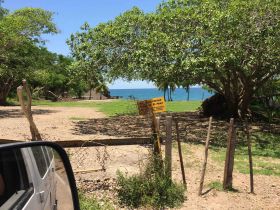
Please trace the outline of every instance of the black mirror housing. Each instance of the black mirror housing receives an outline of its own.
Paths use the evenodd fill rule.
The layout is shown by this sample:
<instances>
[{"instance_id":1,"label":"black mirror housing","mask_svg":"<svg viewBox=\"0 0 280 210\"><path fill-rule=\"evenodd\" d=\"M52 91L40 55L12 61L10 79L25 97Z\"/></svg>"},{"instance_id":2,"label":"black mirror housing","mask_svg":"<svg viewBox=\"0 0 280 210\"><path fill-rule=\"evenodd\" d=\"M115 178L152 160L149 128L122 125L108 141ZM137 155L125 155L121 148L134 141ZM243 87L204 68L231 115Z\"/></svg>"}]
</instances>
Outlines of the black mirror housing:
<instances>
[{"instance_id":1,"label":"black mirror housing","mask_svg":"<svg viewBox=\"0 0 280 210\"><path fill-rule=\"evenodd\" d=\"M37 141L33 142L17 143L4 144L0 145L0 209L36 209L40 208L40 205L50 205L51 209L70 209L79 210L79 199L74 175L70 161L65 150L58 144L46 141ZM30 202L32 196L36 197L33 202Z\"/></svg>"}]
</instances>

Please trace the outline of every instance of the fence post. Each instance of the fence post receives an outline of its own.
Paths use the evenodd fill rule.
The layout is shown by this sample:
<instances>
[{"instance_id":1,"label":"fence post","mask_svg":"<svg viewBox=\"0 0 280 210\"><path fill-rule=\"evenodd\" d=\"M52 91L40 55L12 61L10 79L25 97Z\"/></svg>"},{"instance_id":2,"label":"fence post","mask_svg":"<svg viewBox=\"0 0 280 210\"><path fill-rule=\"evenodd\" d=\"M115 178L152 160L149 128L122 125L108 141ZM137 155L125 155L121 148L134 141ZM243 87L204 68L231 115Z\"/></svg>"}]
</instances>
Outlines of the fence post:
<instances>
[{"instance_id":1,"label":"fence post","mask_svg":"<svg viewBox=\"0 0 280 210\"><path fill-rule=\"evenodd\" d=\"M231 118L230 121L228 135L227 145L226 158L225 162L224 173L223 188L226 189L231 189L232 187L232 182L233 176L232 178L233 171L234 159L235 145L236 133L234 125L234 118Z\"/></svg>"},{"instance_id":2,"label":"fence post","mask_svg":"<svg viewBox=\"0 0 280 210\"><path fill-rule=\"evenodd\" d=\"M156 131L158 135L159 143L162 144L162 139L160 131L160 116L157 116L156 119Z\"/></svg>"},{"instance_id":3,"label":"fence post","mask_svg":"<svg viewBox=\"0 0 280 210\"><path fill-rule=\"evenodd\" d=\"M247 119L245 121L246 139L247 138L248 154L249 161L250 177L250 192L253 193L254 193L254 189L253 172L253 163L252 158L251 145L250 134L249 125Z\"/></svg>"},{"instance_id":4,"label":"fence post","mask_svg":"<svg viewBox=\"0 0 280 210\"><path fill-rule=\"evenodd\" d=\"M30 130L32 138L32 141L38 141L42 140L42 138L40 134L34 121L31 109L32 102L32 98L30 90L27 85L27 84L26 80L22 80L22 86L19 86L17 89L17 93L18 97L21 107L22 111L26 117L28 121L30 126ZM23 94L23 90L25 90L27 97L27 103L26 105L24 99Z\"/></svg>"},{"instance_id":5,"label":"fence post","mask_svg":"<svg viewBox=\"0 0 280 210\"><path fill-rule=\"evenodd\" d=\"M177 119L175 122L176 128L177 140L178 146L178 150L180 161L181 170L183 182L183 183L186 188L186 182L185 173L183 160L182 153L181 144L179 132L179 127Z\"/></svg>"},{"instance_id":6,"label":"fence post","mask_svg":"<svg viewBox=\"0 0 280 210\"><path fill-rule=\"evenodd\" d=\"M201 196L202 194L204 180L206 168L208 156L208 152L210 137L211 131L212 117L210 117L209 120L209 124L208 129L207 136L205 144L205 153L204 160L202 168L200 183L198 195Z\"/></svg>"},{"instance_id":7,"label":"fence post","mask_svg":"<svg viewBox=\"0 0 280 210\"><path fill-rule=\"evenodd\" d=\"M166 116L166 133L165 150L165 154L166 168L166 172L170 177L171 179L172 175L172 116Z\"/></svg>"},{"instance_id":8,"label":"fence post","mask_svg":"<svg viewBox=\"0 0 280 210\"><path fill-rule=\"evenodd\" d=\"M159 129L159 123L155 115L156 114L152 112L152 130L154 149L154 154L156 154L160 156L161 158L161 147L159 133L158 127Z\"/></svg>"}]
</instances>

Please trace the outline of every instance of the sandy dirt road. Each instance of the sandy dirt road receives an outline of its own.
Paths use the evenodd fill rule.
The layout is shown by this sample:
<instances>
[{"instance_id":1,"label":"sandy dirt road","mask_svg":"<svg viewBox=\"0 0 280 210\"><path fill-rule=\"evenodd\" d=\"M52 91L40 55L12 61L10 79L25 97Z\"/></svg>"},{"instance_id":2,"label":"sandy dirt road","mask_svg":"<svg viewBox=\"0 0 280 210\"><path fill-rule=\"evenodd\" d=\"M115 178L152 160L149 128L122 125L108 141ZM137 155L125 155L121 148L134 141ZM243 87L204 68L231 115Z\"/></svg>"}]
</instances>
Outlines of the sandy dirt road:
<instances>
[{"instance_id":1,"label":"sandy dirt road","mask_svg":"<svg viewBox=\"0 0 280 210\"><path fill-rule=\"evenodd\" d=\"M93 108L65 107L56 107L34 106L32 109L35 122L40 132L45 140L53 141L56 140L84 140L100 138L106 138L106 135L98 134L90 135L92 134L82 134L75 128L75 124L78 120L83 119L87 119L102 118L107 117L102 113ZM19 106L10 106L6 107L0 107L0 139L4 139L27 140L31 138L28 121L27 120L22 113Z\"/></svg>"}]
</instances>

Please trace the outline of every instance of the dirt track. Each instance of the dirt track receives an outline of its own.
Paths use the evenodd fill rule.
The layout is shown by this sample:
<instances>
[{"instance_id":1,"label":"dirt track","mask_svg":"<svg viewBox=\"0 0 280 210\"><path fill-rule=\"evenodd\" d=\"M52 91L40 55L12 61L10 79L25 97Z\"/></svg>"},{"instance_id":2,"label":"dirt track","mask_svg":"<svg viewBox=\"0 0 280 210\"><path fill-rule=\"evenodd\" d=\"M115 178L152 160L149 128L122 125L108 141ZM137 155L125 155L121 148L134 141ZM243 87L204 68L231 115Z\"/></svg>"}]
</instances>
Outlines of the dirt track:
<instances>
[{"instance_id":1,"label":"dirt track","mask_svg":"<svg viewBox=\"0 0 280 210\"><path fill-rule=\"evenodd\" d=\"M54 107L36 106L32 108L33 112L34 120L38 128L44 139L52 141L57 140L87 139L106 138L107 136L99 134L90 135L92 134L83 135L82 133L76 132L74 128L74 124L81 119L101 118L106 116L103 113L99 112L92 108L64 107ZM8 139L23 140L27 140L31 138L29 128L28 122L21 112L19 106L9 106L7 107L0 107L0 139Z\"/></svg>"}]
</instances>

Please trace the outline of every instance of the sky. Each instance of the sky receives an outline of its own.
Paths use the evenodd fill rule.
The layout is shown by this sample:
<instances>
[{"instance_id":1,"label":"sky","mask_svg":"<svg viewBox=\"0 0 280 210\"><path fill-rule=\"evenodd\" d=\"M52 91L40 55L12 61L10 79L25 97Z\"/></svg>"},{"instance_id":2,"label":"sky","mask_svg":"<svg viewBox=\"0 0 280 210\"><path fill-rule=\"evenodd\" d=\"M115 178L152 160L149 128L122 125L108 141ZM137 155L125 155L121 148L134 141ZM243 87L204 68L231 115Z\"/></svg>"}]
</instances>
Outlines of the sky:
<instances>
[{"instance_id":1,"label":"sky","mask_svg":"<svg viewBox=\"0 0 280 210\"><path fill-rule=\"evenodd\" d=\"M78 32L80 27L84 22L88 22L93 27L102 22L106 22L113 19L117 16L134 6L136 6L147 12L151 12L155 10L157 6L163 0L75 0L77 1L71 0L4 0L3 6L11 11L25 7L33 7L42 8L54 12L54 20L61 33L54 35L43 36L48 40L46 46L50 51L65 55L69 55L70 53L69 49L66 43L66 41L72 33ZM126 82L122 80L116 80L114 84L110 84L108 88L115 89L138 88L154 88L153 84L143 81Z\"/></svg>"}]
</instances>

